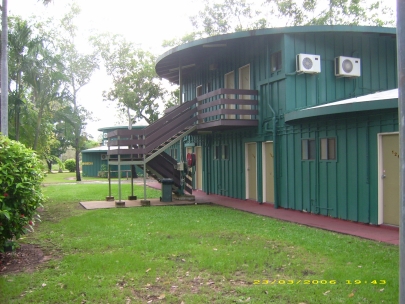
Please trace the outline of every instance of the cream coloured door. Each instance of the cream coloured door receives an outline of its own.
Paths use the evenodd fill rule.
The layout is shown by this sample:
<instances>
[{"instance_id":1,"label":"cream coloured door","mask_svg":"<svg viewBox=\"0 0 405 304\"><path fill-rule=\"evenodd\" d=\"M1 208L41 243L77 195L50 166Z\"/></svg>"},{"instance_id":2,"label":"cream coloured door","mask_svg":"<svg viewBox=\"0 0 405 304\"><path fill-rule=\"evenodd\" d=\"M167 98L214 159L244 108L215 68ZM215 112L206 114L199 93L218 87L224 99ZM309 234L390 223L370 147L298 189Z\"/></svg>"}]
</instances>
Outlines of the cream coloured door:
<instances>
[{"instance_id":1,"label":"cream coloured door","mask_svg":"<svg viewBox=\"0 0 405 304\"><path fill-rule=\"evenodd\" d=\"M381 137L382 163L382 174L380 178L382 179L383 217L383 223L391 225L399 226L400 209L399 204L400 198L399 181L400 177L399 166L399 134L386 134Z\"/></svg>"}]
</instances>

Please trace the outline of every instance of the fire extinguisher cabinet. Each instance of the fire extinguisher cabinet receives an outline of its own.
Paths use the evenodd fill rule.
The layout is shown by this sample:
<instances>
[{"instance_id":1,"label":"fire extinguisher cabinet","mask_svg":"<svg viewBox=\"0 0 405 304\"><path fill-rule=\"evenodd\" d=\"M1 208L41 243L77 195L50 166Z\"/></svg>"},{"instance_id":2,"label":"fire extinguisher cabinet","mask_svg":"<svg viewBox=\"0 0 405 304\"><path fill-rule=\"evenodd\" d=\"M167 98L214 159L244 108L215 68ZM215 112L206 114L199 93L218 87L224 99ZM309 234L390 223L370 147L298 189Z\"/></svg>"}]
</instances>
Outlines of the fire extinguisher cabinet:
<instances>
[{"instance_id":1,"label":"fire extinguisher cabinet","mask_svg":"<svg viewBox=\"0 0 405 304\"><path fill-rule=\"evenodd\" d=\"M169 178L162 178L161 181L162 186L161 188L162 192L162 196L160 197L160 201L165 202L172 202L172 191L173 179Z\"/></svg>"}]
</instances>

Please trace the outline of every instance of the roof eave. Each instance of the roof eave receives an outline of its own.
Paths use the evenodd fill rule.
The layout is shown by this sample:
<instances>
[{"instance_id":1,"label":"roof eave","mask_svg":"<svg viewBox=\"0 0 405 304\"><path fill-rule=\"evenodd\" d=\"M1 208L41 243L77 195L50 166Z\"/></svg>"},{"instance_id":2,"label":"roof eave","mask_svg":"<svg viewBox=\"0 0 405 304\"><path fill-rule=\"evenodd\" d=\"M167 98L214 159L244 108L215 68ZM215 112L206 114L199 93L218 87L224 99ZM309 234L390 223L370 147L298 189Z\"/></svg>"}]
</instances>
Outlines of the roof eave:
<instances>
[{"instance_id":1,"label":"roof eave","mask_svg":"<svg viewBox=\"0 0 405 304\"><path fill-rule=\"evenodd\" d=\"M393 109L398 108L398 98L392 98L394 99L374 100L365 102L344 104L340 104L331 106L311 108L287 113L284 116L286 123L291 122L302 119L321 116L338 114L354 112L369 111L376 110Z\"/></svg>"},{"instance_id":2,"label":"roof eave","mask_svg":"<svg viewBox=\"0 0 405 304\"><path fill-rule=\"evenodd\" d=\"M224 43L243 38L264 36L268 35L291 34L299 33L332 32L374 33L379 34L396 35L396 28L369 26L332 25L325 25L321 26L308 26L288 27L272 28L255 30L239 32L215 36L205 38L186 43L182 45L174 47L158 57L155 67L156 72L159 76L175 83L178 83L177 76L173 74L173 68L178 67L182 64L186 65L190 63L181 62L182 58L188 57L186 56L192 53L194 48L212 44ZM165 63L172 61L170 66ZM172 64L176 61L176 65Z\"/></svg>"}]
</instances>

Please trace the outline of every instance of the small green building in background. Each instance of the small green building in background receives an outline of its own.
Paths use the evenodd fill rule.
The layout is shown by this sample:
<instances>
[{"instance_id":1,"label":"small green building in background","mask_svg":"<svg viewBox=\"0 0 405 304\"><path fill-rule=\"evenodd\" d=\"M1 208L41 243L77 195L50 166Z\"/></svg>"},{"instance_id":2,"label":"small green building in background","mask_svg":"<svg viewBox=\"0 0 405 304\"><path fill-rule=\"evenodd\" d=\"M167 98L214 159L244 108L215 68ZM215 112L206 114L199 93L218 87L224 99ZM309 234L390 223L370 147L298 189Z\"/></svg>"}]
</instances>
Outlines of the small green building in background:
<instances>
[{"instance_id":1,"label":"small green building in background","mask_svg":"<svg viewBox=\"0 0 405 304\"><path fill-rule=\"evenodd\" d=\"M104 139L100 146L82 151L82 172L83 176L88 177L107 177L108 167L108 158L107 154L108 148L107 143ZM122 165L121 168L121 178L131 178L131 165ZM103 138L106 138L105 134L113 130L122 129L128 129L128 126L116 126L112 127L108 127L97 129L103 133ZM118 178L118 165L110 165L110 173L112 178ZM138 176L143 176L143 172L142 168L136 167L136 171ZM134 126L131 128L138 129L142 129L146 126Z\"/></svg>"}]
</instances>

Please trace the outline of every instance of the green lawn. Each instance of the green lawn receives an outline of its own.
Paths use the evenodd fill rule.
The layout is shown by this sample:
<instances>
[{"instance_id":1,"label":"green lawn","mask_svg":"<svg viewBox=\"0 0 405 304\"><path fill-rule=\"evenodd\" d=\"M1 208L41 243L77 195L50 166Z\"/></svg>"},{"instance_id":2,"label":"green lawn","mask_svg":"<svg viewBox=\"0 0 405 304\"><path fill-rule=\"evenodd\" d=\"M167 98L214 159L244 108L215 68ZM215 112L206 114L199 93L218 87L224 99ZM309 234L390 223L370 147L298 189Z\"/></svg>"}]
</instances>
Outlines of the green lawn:
<instances>
[{"instance_id":1,"label":"green lawn","mask_svg":"<svg viewBox=\"0 0 405 304\"><path fill-rule=\"evenodd\" d=\"M105 197L106 185L75 184L71 185L51 185L43 188L49 200L42 215L43 221L34 232L25 238L24 242L38 244L54 258L32 273L11 274L0 276L0 303L273 303L398 303L398 247L284 222L223 207L206 205L124 208L86 211L77 206L80 200L95 200ZM159 197L160 191L150 189L149 197ZM143 193L143 188L139 187L136 191Z\"/></svg>"},{"instance_id":2,"label":"green lawn","mask_svg":"<svg viewBox=\"0 0 405 304\"><path fill-rule=\"evenodd\" d=\"M47 173L43 182L46 184L63 183L76 183L76 173L74 172L69 172L65 171L62 173L53 172L51 173ZM82 182L99 181L108 182L108 178L92 177L88 177L81 175ZM116 179L118 178L111 179L115 181L118 180ZM124 177L122 180L126 180Z\"/></svg>"}]
</instances>

